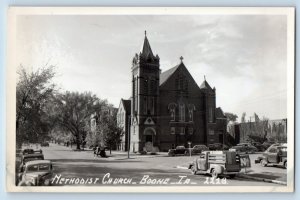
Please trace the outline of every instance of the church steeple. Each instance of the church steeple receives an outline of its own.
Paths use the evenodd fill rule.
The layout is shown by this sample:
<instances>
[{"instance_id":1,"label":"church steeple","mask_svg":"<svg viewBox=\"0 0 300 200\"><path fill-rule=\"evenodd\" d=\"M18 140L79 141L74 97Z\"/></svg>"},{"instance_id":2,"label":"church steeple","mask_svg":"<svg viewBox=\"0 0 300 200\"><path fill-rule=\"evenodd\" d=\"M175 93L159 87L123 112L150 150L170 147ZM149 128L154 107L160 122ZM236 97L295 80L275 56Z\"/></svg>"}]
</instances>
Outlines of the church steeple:
<instances>
[{"instance_id":1,"label":"church steeple","mask_svg":"<svg viewBox=\"0 0 300 200\"><path fill-rule=\"evenodd\" d=\"M146 30L145 33L144 42L143 44L140 51L140 55L147 59L151 58L152 59L154 60L157 59L154 55L151 48L150 44L147 37Z\"/></svg>"}]
</instances>

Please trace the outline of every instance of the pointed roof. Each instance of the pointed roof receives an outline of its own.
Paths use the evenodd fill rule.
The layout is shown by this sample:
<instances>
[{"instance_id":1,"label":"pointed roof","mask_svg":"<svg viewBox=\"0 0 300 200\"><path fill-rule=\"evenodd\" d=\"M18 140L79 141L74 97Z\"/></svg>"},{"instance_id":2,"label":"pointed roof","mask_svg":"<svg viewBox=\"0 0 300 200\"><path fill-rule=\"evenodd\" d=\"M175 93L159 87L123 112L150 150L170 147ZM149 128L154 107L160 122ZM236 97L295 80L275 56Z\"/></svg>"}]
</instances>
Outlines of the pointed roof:
<instances>
[{"instance_id":1,"label":"pointed roof","mask_svg":"<svg viewBox=\"0 0 300 200\"><path fill-rule=\"evenodd\" d=\"M223 111L222 111L221 107L217 107L215 110L216 119L217 118L226 118L226 116L225 116Z\"/></svg>"},{"instance_id":2,"label":"pointed roof","mask_svg":"<svg viewBox=\"0 0 300 200\"><path fill-rule=\"evenodd\" d=\"M145 35L144 42L142 46L140 51L141 55L145 57L146 58L150 57L155 59L155 57L153 53L149 42L146 34L146 32L145 30Z\"/></svg>"},{"instance_id":3,"label":"pointed roof","mask_svg":"<svg viewBox=\"0 0 300 200\"><path fill-rule=\"evenodd\" d=\"M200 86L200 89L208 89L212 90L211 86L210 86L206 80L204 80Z\"/></svg>"},{"instance_id":4,"label":"pointed roof","mask_svg":"<svg viewBox=\"0 0 300 200\"><path fill-rule=\"evenodd\" d=\"M160 81L159 85L161 85L168 80L169 77L179 68L180 64L179 64L174 67L167 70L160 74Z\"/></svg>"},{"instance_id":5,"label":"pointed roof","mask_svg":"<svg viewBox=\"0 0 300 200\"><path fill-rule=\"evenodd\" d=\"M127 114L131 114L131 100L129 100L121 99L122 103Z\"/></svg>"}]
</instances>

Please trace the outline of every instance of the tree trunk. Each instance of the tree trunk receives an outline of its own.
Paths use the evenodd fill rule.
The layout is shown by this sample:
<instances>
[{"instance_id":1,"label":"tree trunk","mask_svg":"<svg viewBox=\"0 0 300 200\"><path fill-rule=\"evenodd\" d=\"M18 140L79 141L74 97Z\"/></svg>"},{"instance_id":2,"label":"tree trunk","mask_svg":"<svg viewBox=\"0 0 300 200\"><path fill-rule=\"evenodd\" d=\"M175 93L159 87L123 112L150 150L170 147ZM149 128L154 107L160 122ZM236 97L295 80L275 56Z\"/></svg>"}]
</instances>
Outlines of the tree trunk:
<instances>
[{"instance_id":1,"label":"tree trunk","mask_svg":"<svg viewBox=\"0 0 300 200\"><path fill-rule=\"evenodd\" d=\"M110 154L111 156L111 151L112 149L110 145L110 147Z\"/></svg>"},{"instance_id":2,"label":"tree trunk","mask_svg":"<svg viewBox=\"0 0 300 200\"><path fill-rule=\"evenodd\" d=\"M80 150L80 140L78 135L76 138L76 145L77 145L76 149L79 150Z\"/></svg>"}]
</instances>

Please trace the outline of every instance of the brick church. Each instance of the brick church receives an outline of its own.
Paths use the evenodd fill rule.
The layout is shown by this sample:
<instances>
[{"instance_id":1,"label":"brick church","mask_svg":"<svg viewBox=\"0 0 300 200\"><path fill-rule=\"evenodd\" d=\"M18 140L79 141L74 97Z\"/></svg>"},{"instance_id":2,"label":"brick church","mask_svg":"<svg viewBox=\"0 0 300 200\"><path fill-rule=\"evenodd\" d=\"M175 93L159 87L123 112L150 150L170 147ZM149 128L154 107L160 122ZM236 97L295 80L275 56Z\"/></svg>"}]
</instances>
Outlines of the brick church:
<instances>
[{"instance_id":1,"label":"brick church","mask_svg":"<svg viewBox=\"0 0 300 200\"><path fill-rule=\"evenodd\" d=\"M127 150L128 146L128 134L130 134L130 151L137 152L144 150L151 151L165 151L176 146L181 145L188 147L188 142L193 146L199 144L223 143L226 130L226 118L221 108L216 108L216 89L211 87L205 79L199 87L183 62L183 58L181 57L178 64L164 72L160 71L160 59L158 55L154 55L145 32L144 42L140 52L135 54L132 60L132 85L131 98L127 100L122 98L118 110L117 119L119 126L123 127L125 133L122 139L120 150Z\"/></svg>"}]
</instances>

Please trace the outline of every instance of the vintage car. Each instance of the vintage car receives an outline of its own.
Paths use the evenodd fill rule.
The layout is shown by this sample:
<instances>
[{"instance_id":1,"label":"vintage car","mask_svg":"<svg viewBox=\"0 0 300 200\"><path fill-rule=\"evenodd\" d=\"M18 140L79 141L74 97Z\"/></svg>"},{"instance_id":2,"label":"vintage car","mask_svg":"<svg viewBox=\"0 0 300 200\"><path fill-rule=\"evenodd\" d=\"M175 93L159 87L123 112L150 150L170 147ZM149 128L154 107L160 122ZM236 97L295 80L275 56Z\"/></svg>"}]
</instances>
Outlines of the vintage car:
<instances>
[{"instance_id":1,"label":"vintage car","mask_svg":"<svg viewBox=\"0 0 300 200\"><path fill-rule=\"evenodd\" d=\"M195 159L192 163L189 164L189 169L191 170L192 174L199 174L197 173L205 174L209 174L214 178L218 178L219 176L223 176L228 175L230 178L234 178L236 174L240 172L241 168L240 161L240 156L236 152L226 151L205 151L200 154L199 158Z\"/></svg>"},{"instance_id":2,"label":"vintage car","mask_svg":"<svg viewBox=\"0 0 300 200\"><path fill-rule=\"evenodd\" d=\"M53 169L52 164L50 160L33 160L35 161L30 161L25 164L22 168L20 174L21 172L20 180L18 184L18 186L50 186L53 173Z\"/></svg>"},{"instance_id":3,"label":"vintage car","mask_svg":"<svg viewBox=\"0 0 300 200\"><path fill-rule=\"evenodd\" d=\"M254 153L258 151L258 149L250 143L240 143L238 144L237 145L237 146L241 146L244 147L244 152L247 153Z\"/></svg>"},{"instance_id":4,"label":"vintage car","mask_svg":"<svg viewBox=\"0 0 300 200\"><path fill-rule=\"evenodd\" d=\"M269 165L284 166L282 167L287 168L287 146L279 145L271 145L263 154L262 156L258 157L255 161L255 163L259 163L264 167L268 166Z\"/></svg>"},{"instance_id":5,"label":"vintage car","mask_svg":"<svg viewBox=\"0 0 300 200\"><path fill-rule=\"evenodd\" d=\"M44 155L40 153L34 153L32 154L24 154L23 156L23 153L20 157L16 157L16 184L18 184L20 182L22 174L22 171L25 164L30 161L39 160L44 160Z\"/></svg>"},{"instance_id":6,"label":"vintage car","mask_svg":"<svg viewBox=\"0 0 300 200\"><path fill-rule=\"evenodd\" d=\"M192 148L186 148L186 154L189 155L191 154L192 155L200 154L202 151L207 151L210 149L205 145L196 145Z\"/></svg>"},{"instance_id":7,"label":"vintage car","mask_svg":"<svg viewBox=\"0 0 300 200\"><path fill-rule=\"evenodd\" d=\"M178 146L174 149L169 149L168 154L170 156L183 155L187 155L188 153L187 149L183 146Z\"/></svg>"},{"instance_id":8,"label":"vintage car","mask_svg":"<svg viewBox=\"0 0 300 200\"><path fill-rule=\"evenodd\" d=\"M37 150L35 150L30 148L26 148L28 149L23 149L22 152L23 155L28 154L33 154L38 153L42 154L42 150L41 149Z\"/></svg>"},{"instance_id":9,"label":"vintage car","mask_svg":"<svg viewBox=\"0 0 300 200\"><path fill-rule=\"evenodd\" d=\"M251 144L255 147L256 147L259 152L263 152L268 148L265 148L265 146L259 142L252 142Z\"/></svg>"},{"instance_id":10,"label":"vintage car","mask_svg":"<svg viewBox=\"0 0 300 200\"><path fill-rule=\"evenodd\" d=\"M219 143L212 143L214 144L209 144L208 146L209 150L228 150L229 148L227 145Z\"/></svg>"},{"instance_id":11,"label":"vintage car","mask_svg":"<svg viewBox=\"0 0 300 200\"><path fill-rule=\"evenodd\" d=\"M47 142L43 142L42 144L41 142L41 147L49 147L49 143Z\"/></svg>"},{"instance_id":12,"label":"vintage car","mask_svg":"<svg viewBox=\"0 0 300 200\"><path fill-rule=\"evenodd\" d=\"M275 142L270 141L266 141L262 143L262 144L265 149L265 150L269 148L270 146L275 144Z\"/></svg>"}]
</instances>

